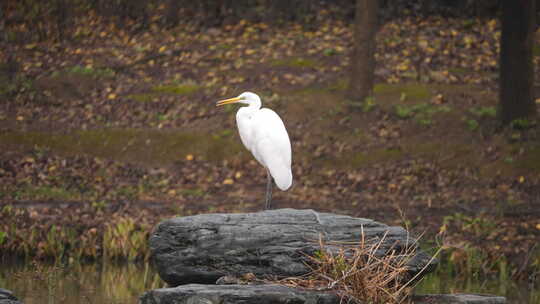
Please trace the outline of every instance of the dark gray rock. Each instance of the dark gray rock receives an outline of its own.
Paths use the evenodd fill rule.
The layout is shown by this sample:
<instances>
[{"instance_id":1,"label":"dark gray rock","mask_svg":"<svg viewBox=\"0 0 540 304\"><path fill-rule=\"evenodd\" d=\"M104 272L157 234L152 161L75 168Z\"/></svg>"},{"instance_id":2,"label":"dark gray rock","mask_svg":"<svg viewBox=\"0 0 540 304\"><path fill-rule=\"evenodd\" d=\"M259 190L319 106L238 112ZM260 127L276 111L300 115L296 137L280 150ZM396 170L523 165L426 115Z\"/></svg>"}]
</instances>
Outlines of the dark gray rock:
<instances>
[{"instance_id":1,"label":"dark gray rock","mask_svg":"<svg viewBox=\"0 0 540 304\"><path fill-rule=\"evenodd\" d=\"M489 295L477 294L429 294L425 295L415 295L413 298L413 303L418 304L504 304L507 302L505 297Z\"/></svg>"},{"instance_id":2,"label":"dark gray rock","mask_svg":"<svg viewBox=\"0 0 540 304\"><path fill-rule=\"evenodd\" d=\"M378 241L384 239L376 255L382 256L390 249L401 252L408 246L415 246L416 241L402 227L393 227L367 219L327 213L321 213L311 210L279 209L254 213L232 214L207 214L169 219L160 223L150 237L149 244L153 261L161 278L172 286L191 283L213 284L219 278L226 275L239 276L246 273L252 273L256 276L275 276L280 277L304 275L311 270L306 264L309 260L305 255L313 255L319 248L318 240L320 235L325 242L345 241L359 242L363 231L366 240ZM430 261L431 257L418 249L415 256L408 264L409 271L412 276L428 265L424 274L434 269L435 261ZM327 244L326 249L334 248Z\"/></svg>"},{"instance_id":3,"label":"dark gray rock","mask_svg":"<svg viewBox=\"0 0 540 304\"><path fill-rule=\"evenodd\" d=\"M164 288L152 290L147 292L140 297L140 304L224 304L222 303L232 304L236 303L240 304L340 304L340 299L336 294L312 291L304 291L279 285L210 285L190 284L171 288Z\"/></svg>"},{"instance_id":4,"label":"dark gray rock","mask_svg":"<svg viewBox=\"0 0 540 304\"><path fill-rule=\"evenodd\" d=\"M12 292L6 289L0 288L0 304L22 304L13 294Z\"/></svg>"},{"instance_id":5,"label":"dark gray rock","mask_svg":"<svg viewBox=\"0 0 540 304\"><path fill-rule=\"evenodd\" d=\"M255 304L286 304L337 304L341 303L340 297L333 293L329 292L303 290L277 285L212 285L191 284L170 288L164 288L152 290L147 292L141 296L139 304ZM487 295L465 294L453 294L439 295L435 294L433 295L415 295L412 299L412 303L417 304L505 304L507 299L500 297Z\"/></svg>"}]
</instances>

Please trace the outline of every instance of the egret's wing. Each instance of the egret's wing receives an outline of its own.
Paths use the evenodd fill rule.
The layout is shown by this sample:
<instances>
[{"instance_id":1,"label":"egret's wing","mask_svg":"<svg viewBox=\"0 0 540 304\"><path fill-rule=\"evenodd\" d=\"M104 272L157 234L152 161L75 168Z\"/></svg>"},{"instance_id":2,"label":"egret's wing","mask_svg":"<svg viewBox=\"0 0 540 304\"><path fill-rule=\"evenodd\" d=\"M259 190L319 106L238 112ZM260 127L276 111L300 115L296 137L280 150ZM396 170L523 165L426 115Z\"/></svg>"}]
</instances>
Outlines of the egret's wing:
<instances>
[{"instance_id":1,"label":"egret's wing","mask_svg":"<svg viewBox=\"0 0 540 304\"><path fill-rule=\"evenodd\" d=\"M252 115L244 112L246 107L242 107L237 113L236 117L237 125L240 137L243 145L252 153L255 136L254 131L254 126L253 122Z\"/></svg>"},{"instance_id":2,"label":"egret's wing","mask_svg":"<svg viewBox=\"0 0 540 304\"><path fill-rule=\"evenodd\" d=\"M288 189L292 184L292 174L290 165L288 165L286 161L282 156L279 149L268 137L257 142L256 149L258 154L262 159L262 161L267 169L268 169L276 184L280 189L284 191Z\"/></svg>"},{"instance_id":3,"label":"egret's wing","mask_svg":"<svg viewBox=\"0 0 540 304\"><path fill-rule=\"evenodd\" d=\"M262 109L252 118L252 133L254 140L251 151L257 160L269 170L277 186L282 190L288 189L292 184L291 159L291 146L288 134L282 121L278 115L273 111L269 109Z\"/></svg>"}]
</instances>

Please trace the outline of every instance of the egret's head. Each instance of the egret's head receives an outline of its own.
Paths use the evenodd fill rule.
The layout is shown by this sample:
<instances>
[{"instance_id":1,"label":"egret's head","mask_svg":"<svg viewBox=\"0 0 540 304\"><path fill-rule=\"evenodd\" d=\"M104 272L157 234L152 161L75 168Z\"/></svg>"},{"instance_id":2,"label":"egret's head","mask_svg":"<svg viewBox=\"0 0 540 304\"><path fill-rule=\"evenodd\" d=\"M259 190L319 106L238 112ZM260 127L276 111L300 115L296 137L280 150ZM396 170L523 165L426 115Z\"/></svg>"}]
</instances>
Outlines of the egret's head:
<instances>
[{"instance_id":1,"label":"egret's head","mask_svg":"<svg viewBox=\"0 0 540 304\"><path fill-rule=\"evenodd\" d=\"M238 96L233 98L222 100L217 102L216 106L220 106L233 103L241 103L249 105L259 105L260 107L261 102L260 98L257 94L250 92L244 92Z\"/></svg>"}]
</instances>

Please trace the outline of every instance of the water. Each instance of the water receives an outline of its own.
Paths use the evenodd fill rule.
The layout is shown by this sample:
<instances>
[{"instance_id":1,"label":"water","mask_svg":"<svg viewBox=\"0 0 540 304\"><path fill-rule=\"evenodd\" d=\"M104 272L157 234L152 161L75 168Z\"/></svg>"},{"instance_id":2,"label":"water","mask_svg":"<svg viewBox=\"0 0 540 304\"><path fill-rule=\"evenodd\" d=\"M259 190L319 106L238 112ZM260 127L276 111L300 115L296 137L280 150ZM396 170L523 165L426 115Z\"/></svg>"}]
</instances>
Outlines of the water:
<instances>
[{"instance_id":1,"label":"water","mask_svg":"<svg viewBox=\"0 0 540 304\"><path fill-rule=\"evenodd\" d=\"M510 304L540 304L540 288L537 286L530 286L527 282L519 281L492 279L466 278L461 278L450 275L446 275L438 271L437 273L429 274L416 286L415 291L417 294L440 293L467 293L488 294L501 296L505 296Z\"/></svg>"},{"instance_id":2,"label":"water","mask_svg":"<svg viewBox=\"0 0 540 304\"><path fill-rule=\"evenodd\" d=\"M26 304L55 304L66 303L119 304L138 303L138 298L144 291L165 286L155 271L147 264L110 264L72 265L65 267L43 264L27 264L7 262L0 262L0 286L10 290L21 300ZM431 274L416 287L417 293L485 293L506 296L511 304L540 304L540 290L529 288L526 283L509 281L502 282L498 280L461 279L440 274Z\"/></svg>"},{"instance_id":3,"label":"water","mask_svg":"<svg viewBox=\"0 0 540 304\"><path fill-rule=\"evenodd\" d=\"M10 290L21 300L26 304L54 304L67 303L72 304L77 303L110 304L138 303L138 297L146 290L163 287L165 286L155 271L147 264L132 264L114 265L108 264L100 265L96 264L86 265L71 265L67 267L60 267L51 265L39 264L1 263L0 268L0 287Z\"/></svg>"}]
</instances>

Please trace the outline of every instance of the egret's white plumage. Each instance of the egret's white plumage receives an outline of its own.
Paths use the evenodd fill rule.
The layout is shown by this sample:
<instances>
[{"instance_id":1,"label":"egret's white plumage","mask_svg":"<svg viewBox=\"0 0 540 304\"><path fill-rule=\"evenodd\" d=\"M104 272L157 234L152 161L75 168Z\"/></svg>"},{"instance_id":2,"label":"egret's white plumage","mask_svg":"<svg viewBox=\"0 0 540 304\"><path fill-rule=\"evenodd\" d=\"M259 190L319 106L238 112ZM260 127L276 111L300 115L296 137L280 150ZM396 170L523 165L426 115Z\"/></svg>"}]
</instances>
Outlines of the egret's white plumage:
<instances>
[{"instance_id":1,"label":"egret's white plumage","mask_svg":"<svg viewBox=\"0 0 540 304\"><path fill-rule=\"evenodd\" d=\"M284 191L290 188L292 184L291 157L291 146L288 134L282 120L273 110L266 108L261 108L262 103L258 95L250 92L244 92L237 97L224 100L218 102L217 106L233 103L242 103L248 105L245 107L241 107L236 114L237 125L242 143L253 155L257 161L267 169L268 175L268 181L266 201L266 207L269 208L271 197L271 178L273 178L278 188Z\"/></svg>"}]
</instances>

